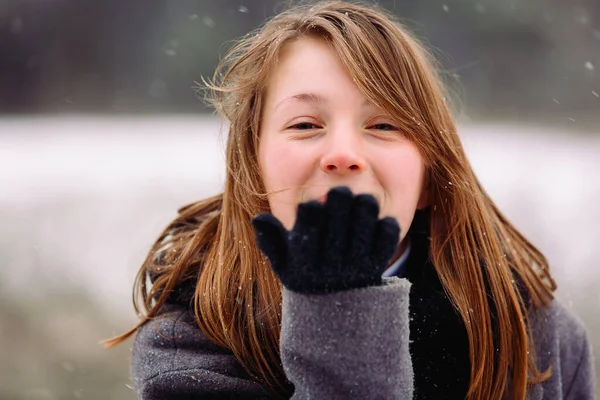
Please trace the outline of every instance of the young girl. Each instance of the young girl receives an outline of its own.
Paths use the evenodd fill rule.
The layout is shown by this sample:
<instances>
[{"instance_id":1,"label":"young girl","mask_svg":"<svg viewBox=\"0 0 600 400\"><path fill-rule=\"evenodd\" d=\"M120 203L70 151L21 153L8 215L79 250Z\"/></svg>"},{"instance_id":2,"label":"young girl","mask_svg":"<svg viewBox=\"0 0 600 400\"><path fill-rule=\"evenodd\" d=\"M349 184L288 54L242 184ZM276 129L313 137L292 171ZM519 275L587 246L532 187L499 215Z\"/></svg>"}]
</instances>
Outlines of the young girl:
<instances>
[{"instance_id":1,"label":"young girl","mask_svg":"<svg viewBox=\"0 0 600 400\"><path fill-rule=\"evenodd\" d=\"M112 346L137 332L132 358L134 386L140 399L227 398L366 399L593 399L594 384L590 351L584 328L573 315L552 298L555 287L545 257L508 222L482 188L466 158L432 61L414 38L389 15L377 8L334 1L298 7L276 16L255 33L242 39L223 60L210 87L215 108L230 122L227 149L227 172L224 193L183 208L154 244L136 279L136 310L146 312L133 330L108 342Z\"/></svg>"}]
</instances>

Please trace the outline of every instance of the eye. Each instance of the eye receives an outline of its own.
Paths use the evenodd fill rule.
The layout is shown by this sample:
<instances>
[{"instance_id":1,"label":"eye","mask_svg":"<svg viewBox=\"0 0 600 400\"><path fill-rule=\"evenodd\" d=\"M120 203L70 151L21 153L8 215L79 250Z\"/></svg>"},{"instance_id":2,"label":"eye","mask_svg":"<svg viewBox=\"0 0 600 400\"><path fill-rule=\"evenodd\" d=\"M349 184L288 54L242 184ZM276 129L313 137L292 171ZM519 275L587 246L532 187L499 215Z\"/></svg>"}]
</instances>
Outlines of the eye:
<instances>
[{"instance_id":1,"label":"eye","mask_svg":"<svg viewBox=\"0 0 600 400\"><path fill-rule=\"evenodd\" d=\"M303 130L320 129L318 128L320 127L315 124L308 122L302 122L293 125L288 128L288 129Z\"/></svg>"},{"instance_id":2,"label":"eye","mask_svg":"<svg viewBox=\"0 0 600 400\"><path fill-rule=\"evenodd\" d=\"M396 131L399 129L398 128L390 124L386 123L377 123L379 124L375 124L369 127L369 129L379 130L388 131Z\"/></svg>"},{"instance_id":3,"label":"eye","mask_svg":"<svg viewBox=\"0 0 600 400\"><path fill-rule=\"evenodd\" d=\"M292 120L292 124L285 128L284 130L290 139L301 140L316 138L322 136L323 126L316 121L314 123L310 121L304 121L300 120L295 123Z\"/></svg>"}]
</instances>

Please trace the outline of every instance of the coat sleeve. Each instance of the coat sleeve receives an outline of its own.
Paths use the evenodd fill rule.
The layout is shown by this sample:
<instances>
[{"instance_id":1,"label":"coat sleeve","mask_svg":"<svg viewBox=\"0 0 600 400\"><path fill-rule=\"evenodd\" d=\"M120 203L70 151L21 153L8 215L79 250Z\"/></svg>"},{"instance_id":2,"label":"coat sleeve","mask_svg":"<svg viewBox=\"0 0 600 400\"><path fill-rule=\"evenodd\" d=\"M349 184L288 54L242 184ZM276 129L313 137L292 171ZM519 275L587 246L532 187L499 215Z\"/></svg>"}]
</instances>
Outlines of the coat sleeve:
<instances>
[{"instance_id":1,"label":"coat sleeve","mask_svg":"<svg viewBox=\"0 0 600 400\"><path fill-rule=\"evenodd\" d=\"M323 295L303 295L284 289L280 347L283 366L288 378L295 386L294 399L413 399L413 372L409 349L409 299L410 283L406 279L386 278L382 286L363 288Z\"/></svg>"},{"instance_id":2,"label":"coat sleeve","mask_svg":"<svg viewBox=\"0 0 600 400\"><path fill-rule=\"evenodd\" d=\"M197 326L193 317L184 306L168 304L160 317L145 324L137 333L132 351L132 372L134 387L138 399L143 400L242 399L268 399L268 393L260 384L250 379L231 352L212 343L203 335Z\"/></svg>"},{"instance_id":3,"label":"coat sleeve","mask_svg":"<svg viewBox=\"0 0 600 400\"><path fill-rule=\"evenodd\" d=\"M384 285L324 295L301 295L284 289L280 346L283 367L288 378L295 386L294 399L412 399L413 389L412 365L409 350L409 323L408 310L410 283L406 279L386 278ZM249 378L230 351L213 344L200 331L190 313L183 306L168 304L163 315L140 328L135 340L132 353L132 372L135 391L140 400L203 399L267 399L269 394L263 386Z\"/></svg>"}]
</instances>

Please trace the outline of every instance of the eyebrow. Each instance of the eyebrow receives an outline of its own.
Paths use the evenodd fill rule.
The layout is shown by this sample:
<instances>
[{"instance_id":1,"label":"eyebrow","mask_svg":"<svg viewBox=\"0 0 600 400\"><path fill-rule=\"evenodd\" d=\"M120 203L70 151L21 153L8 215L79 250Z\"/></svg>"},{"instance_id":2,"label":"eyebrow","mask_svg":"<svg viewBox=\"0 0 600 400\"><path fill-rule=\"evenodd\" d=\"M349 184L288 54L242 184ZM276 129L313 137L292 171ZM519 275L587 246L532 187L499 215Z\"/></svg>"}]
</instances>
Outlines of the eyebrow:
<instances>
[{"instance_id":1,"label":"eyebrow","mask_svg":"<svg viewBox=\"0 0 600 400\"><path fill-rule=\"evenodd\" d=\"M308 103L319 104L323 104L328 102L327 98L326 98L319 94L315 93L299 93L286 98L282 100L275 106L273 110L275 110L285 103L291 101L299 101ZM367 100L365 100L362 107L372 106L373 104Z\"/></svg>"}]
</instances>

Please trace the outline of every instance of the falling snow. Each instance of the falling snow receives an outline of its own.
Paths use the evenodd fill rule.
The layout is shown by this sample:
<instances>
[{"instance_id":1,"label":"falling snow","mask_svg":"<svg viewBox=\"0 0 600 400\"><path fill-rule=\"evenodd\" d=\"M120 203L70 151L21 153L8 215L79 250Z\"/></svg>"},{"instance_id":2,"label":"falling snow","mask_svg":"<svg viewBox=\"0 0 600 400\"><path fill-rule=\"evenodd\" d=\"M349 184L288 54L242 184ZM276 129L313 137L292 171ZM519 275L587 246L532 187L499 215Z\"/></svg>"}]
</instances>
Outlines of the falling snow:
<instances>
[{"instance_id":1,"label":"falling snow","mask_svg":"<svg viewBox=\"0 0 600 400\"><path fill-rule=\"evenodd\" d=\"M591 61L587 61L585 64L585 68L591 71L593 71L594 70L594 66Z\"/></svg>"},{"instance_id":2,"label":"falling snow","mask_svg":"<svg viewBox=\"0 0 600 400\"><path fill-rule=\"evenodd\" d=\"M215 22L212 18L208 16L204 16L202 19L204 24L210 28L212 28L215 26Z\"/></svg>"}]
</instances>

